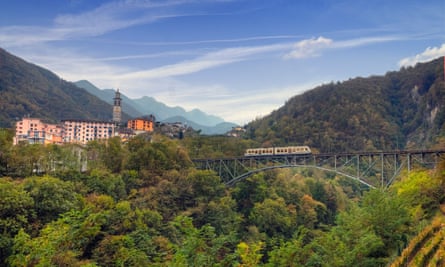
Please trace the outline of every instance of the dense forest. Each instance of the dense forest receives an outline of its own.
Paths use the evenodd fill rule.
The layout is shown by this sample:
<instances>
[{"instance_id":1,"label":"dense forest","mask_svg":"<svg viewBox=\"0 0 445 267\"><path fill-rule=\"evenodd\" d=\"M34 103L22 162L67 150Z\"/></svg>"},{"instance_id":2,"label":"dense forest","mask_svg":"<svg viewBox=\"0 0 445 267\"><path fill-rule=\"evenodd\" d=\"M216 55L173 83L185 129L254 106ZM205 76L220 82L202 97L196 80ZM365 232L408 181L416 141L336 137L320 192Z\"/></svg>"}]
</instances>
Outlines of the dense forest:
<instances>
[{"instance_id":1,"label":"dense forest","mask_svg":"<svg viewBox=\"0 0 445 267\"><path fill-rule=\"evenodd\" d=\"M430 147L435 144L445 142L445 90L443 57L427 63L420 63L413 67L403 68L399 71L388 72L385 76L374 76L366 78L356 78L341 82L326 84L289 99L285 105L263 118L255 120L247 125L249 138L259 141L265 146L274 146L286 144L308 145L316 148L323 152L333 152L383 150Z\"/></svg>"},{"instance_id":2,"label":"dense forest","mask_svg":"<svg viewBox=\"0 0 445 267\"><path fill-rule=\"evenodd\" d=\"M22 144L12 147L12 131L2 129L0 136L0 265L13 266L385 266L392 262L404 264L399 258L403 255L413 255L411 261L432 262L440 266L444 247L436 246L423 251L418 246L431 239L431 234L439 231L437 226L445 222L440 207L444 200L445 161L434 170L418 170L403 174L388 190L370 190L351 180L308 169L285 169L260 173L250 177L232 187L226 187L215 173L194 169L190 159L192 153L211 153L212 148L219 143L220 151L215 150L215 155L232 150L235 155L238 149L251 145L253 141L219 137L197 137L173 140L158 135L137 137L123 144L118 137L104 142L92 142L84 147L74 145L48 146ZM442 244L442 239L436 238L435 244Z\"/></svg>"}]
</instances>

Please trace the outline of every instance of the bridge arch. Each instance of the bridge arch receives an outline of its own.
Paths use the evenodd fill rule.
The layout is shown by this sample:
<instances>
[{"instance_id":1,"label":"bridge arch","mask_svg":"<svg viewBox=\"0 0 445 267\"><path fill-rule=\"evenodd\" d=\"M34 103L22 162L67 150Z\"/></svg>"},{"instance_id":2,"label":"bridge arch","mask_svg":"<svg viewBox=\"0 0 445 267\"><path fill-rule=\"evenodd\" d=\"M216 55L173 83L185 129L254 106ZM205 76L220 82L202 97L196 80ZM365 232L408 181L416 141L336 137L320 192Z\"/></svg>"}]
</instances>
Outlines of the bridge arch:
<instances>
[{"instance_id":1,"label":"bridge arch","mask_svg":"<svg viewBox=\"0 0 445 267\"><path fill-rule=\"evenodd\" d=\"M228 186L232 186L236 184L236 183L245 179L257 173L258 173L273 169L292 168L309 168L318 169L327 172L333 172L337 174L351 179L369 187L370 188L374 188L376 187L363 180L345 173L326 168L317 166L299 165L281 165L279 166L269 166L257 169L252 170L242 174L232 179L225 183Z\"/></svg>"}]
</instances>

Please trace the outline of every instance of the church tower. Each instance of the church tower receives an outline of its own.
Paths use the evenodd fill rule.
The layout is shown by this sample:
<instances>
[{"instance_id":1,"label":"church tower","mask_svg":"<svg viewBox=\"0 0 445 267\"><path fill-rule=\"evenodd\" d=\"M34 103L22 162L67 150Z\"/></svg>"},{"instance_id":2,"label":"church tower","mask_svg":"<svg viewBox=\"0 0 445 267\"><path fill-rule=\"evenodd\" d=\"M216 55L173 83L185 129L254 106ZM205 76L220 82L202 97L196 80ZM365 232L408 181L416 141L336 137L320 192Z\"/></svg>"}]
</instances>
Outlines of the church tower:
<instances>
[{"instance_id":1,"label":"church tower","mask_svg":"<svg viewBox=\"0 0 445 267\"><path fill-rule=\"evenodd\" d=\"M121 121L121 116L122 112L121 107L121 101L122 101L119 90L118 88L113 99L114 99L113 114L113 118L112 120L118 125L120 125Z\"/></svg>"}]
</instances>

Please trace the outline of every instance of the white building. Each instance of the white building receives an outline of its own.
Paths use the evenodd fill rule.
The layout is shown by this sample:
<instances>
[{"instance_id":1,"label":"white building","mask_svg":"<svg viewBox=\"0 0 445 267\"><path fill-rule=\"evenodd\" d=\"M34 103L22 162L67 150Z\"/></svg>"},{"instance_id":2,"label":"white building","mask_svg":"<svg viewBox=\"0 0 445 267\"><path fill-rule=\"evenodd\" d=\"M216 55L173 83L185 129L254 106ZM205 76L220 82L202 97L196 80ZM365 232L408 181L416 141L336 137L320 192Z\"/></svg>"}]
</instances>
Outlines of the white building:
<instances>
[{"instance_id":1,"label":"white building","mask_svg":"<svg viewBox=\"0 0 445 267\"><path fill-rule=\"evenodd\" d=\"M63 141L66 143L76 143L85 144L90 141L103 139L107 139L115 136L116 127L114 122L93 121L83 120L62 120L63 135Z\"/></svg>"}]
</instances>

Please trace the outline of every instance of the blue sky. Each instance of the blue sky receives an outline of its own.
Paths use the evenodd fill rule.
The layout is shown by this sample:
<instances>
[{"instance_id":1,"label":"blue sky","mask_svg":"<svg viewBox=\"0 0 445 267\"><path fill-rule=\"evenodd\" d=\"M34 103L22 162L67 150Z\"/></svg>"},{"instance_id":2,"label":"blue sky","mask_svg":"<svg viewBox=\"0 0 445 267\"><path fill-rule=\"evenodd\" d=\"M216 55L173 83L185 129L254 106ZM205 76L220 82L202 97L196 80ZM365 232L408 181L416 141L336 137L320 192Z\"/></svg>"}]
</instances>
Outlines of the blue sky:
<instances>
[{"instance_id":1,"label":"blue sky","mask_svg":"<svg viewBox=\"0 0 445 267\"><path fill-rule=\"evenodd\" d=\"M387 72L445 55L445 0L390 0L307 0L127 0L117 1L79 0L0 0L0 47L28 61L49 69L68 81L88 80L100 88L117 88L131 99L149 95L171 106L181 106L188 110L198 108L207 113L219 116L228 121L243 124L267 114L283 105L290 98L323 83L341 81L360 76L382 75Z\"/></svg>"}]
</instances>

